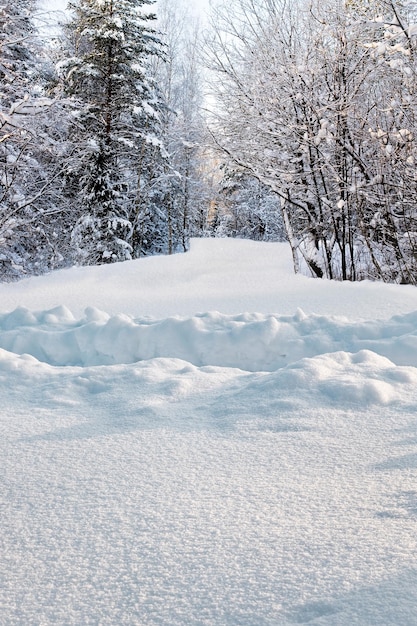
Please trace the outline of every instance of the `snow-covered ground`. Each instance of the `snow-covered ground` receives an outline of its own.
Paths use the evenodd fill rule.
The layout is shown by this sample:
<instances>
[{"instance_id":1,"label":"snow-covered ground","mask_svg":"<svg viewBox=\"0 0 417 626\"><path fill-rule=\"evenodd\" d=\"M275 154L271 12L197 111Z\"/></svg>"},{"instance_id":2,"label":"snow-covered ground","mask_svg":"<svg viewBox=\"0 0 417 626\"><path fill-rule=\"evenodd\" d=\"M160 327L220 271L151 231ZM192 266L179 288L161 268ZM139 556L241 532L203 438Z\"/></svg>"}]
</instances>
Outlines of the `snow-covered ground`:
<instances>
[{"instance_id":1,"label":"snow-covered ground","mask_svg":"<svg viewBox=\"0 0 417 626\"><path fill-rule=\"evenodd\" d=\"M288 246L229 240L192 241L191 253L94 268L74 268L0 287L0 517L0 626L285 626L297 623L330 626L417 626L417 289L373 283L345 284L293 276Z\"/></svg>"}]
</instances>

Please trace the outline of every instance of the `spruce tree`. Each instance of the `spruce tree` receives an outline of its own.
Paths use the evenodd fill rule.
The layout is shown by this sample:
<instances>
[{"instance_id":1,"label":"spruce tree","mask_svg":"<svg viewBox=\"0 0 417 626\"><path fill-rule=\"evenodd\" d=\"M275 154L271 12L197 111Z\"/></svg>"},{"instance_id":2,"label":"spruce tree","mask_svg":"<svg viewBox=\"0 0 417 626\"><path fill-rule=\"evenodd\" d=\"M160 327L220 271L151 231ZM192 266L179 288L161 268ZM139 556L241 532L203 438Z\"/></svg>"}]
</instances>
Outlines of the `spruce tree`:
<instances>
[{"instance_id":1,"label":"spruce tree","mask_svg":"<svg viewBox=\"0 0 417 626\"><path fill-rule=\"evenodd\" d=\"M163 152L158 130L158 114L159 104L156 89L149 77L147 67L151 57L162 54L160 40L151 25L156 16L143 9L151 0L80 0L70 6L74 15L68 26L73 48L72 56L60 64L64 79L64 89L74 106L71 138L75 146L75 158L68 174L80 215L73 233L73 241L78 253L78 260L87 264L118 261L140 255L144 237L139 233L144 202L142 193L153 174L151 163L155 153L159 159Z\"/></svg>"},{"instance_id":2,"label":"spruce tree","mask_svg":"<svg viewBox=\"0 0 417 626\"><path fill-rule=\"evenodd\" d=\"M17 96L23 97L24 93L30 89L30 78L33 77L34 60L33 47L30 43L34 34L34 30L31 18L33 11L34 2L30 0L20 0L12 2L4 2L0 7L0 49L1 53L0 62L0 94L2 107L9 106L16 101Z\"/></svg>"}]
</instances>

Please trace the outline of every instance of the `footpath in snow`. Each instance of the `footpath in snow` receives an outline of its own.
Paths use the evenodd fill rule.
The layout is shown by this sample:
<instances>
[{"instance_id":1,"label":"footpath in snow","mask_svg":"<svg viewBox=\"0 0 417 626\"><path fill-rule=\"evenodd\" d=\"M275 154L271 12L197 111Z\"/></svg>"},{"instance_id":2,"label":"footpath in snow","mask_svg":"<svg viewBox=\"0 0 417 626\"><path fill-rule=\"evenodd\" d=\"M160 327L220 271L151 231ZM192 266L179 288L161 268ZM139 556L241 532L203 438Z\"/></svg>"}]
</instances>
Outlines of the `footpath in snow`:
<instances>
[{"instance_id":1,"label":"footpath in snow","mask_svg":"<svg viewBox=\"0 0 417 626\"><path fill-rule=\"evenodd\" d=\"M417 626L417 290L413 287L367 283L345 284L293 276L286 245L223 240L194 241L188 254L94 268L76 268L0 287L0 458L3 476L0 485L0 626L87 626L288 626L295 623L334 626Z\"/></svg>"}]
</instances>

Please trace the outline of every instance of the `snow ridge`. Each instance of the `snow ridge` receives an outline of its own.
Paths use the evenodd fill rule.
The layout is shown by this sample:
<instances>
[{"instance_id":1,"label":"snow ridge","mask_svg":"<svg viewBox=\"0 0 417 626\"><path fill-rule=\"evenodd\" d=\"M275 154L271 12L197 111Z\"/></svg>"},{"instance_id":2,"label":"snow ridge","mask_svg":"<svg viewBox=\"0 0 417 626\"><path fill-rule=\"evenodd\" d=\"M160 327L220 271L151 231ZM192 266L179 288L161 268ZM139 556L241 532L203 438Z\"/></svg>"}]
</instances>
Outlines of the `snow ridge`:
<instances>
[{"instance_id":1,"label":"snow ridge","mask_svg":"<svg viewBox=\"0 0 417 626\"><path fill-rule=\"evenodd\" d=\"M36 312L20 307L9 313L0 315L0 347L16 354L28 354L45 363L62 366L68 365L85 366L127 364L160 357L181 359L199 367L208 365L237 368L247 371L274 371L304 358L342 351L354 353L363 350L368 350L387 358L396 365L417 366L417 312L395 316L385 321L350 322L340 317L306 315L299 309L294 316L285 316L249 313L234 316L213 312L187 317L170 317L162 320L133 318L123 314L111 316L95 308L87 308L83 317L77 320L68 308L63 306Z\"/></svg>"}]
</instances>

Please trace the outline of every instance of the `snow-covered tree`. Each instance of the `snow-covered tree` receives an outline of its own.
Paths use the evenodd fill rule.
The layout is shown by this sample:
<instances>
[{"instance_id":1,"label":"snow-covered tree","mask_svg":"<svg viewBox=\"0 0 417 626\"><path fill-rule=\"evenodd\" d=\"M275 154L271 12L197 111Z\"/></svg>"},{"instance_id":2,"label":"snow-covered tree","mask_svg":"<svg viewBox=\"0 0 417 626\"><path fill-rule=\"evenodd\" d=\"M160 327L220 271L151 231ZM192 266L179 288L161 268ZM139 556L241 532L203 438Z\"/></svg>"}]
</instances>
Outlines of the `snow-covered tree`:
<instances>
[{"instance_id":1,"label":"snow-covered tree","mask_svg":"<svg viewBox=\"0 0 417 626\"><path fill-rule=\"evenodd\" d=\"M59 219L52 198L56 170L53 156L53 142L49 130L52 101L48 96L47 90L50 68L43 54L33 21L36 7L35 2L28 0L1 3L0 12L0 276L8 281L26 272L38 273L61 262L63 257L57 249L58 238L56 228Z\"/></svg>"},{"instance_id":2,"label":"snow-covered tree","mask_svg":"<svg viewBox=\"0 0 417 626\"><path fill-rule=\"evenodd\" d=\"M236 237L261 241L284 241L286 237L285 230L281 217L279 196L257 179L242 172L226 169L219 186L219 200L217 206L217 214L213 226L215 235Z\"/></svg>"},{"instance_id":3,"label":"snow-covered tree","mask_svg":"<svg viewBox=\"0 0 417 626\"><path fill-rule=\"evenodd\" d=\"M366 45L371 59L379 69L379 78L372 87L375 97L375 113L368 129L375 150L374 163L374 184L366 195L366 203L362 219L362 232L373 259L375 272L378 277L409 283L417 284L417 180L415 174L415 165L417 158L417 48L417 9L414 2L396 2L392 0L381 0L379 13L374 22L372 36Z\"/></svg>"},{"instance_id":4,"label":"snow-covered tree","mask_svg":"<svg viewBox=\"0 0 417 626\"><path fill-rule=\"evenodd\" d=\"M296 5L282 1L254 3L248 0L236 0L236 11L219 11L211 44L211 62L216 78L215 90L219 104L212 128L216 145L237 168L254 176L278 194L296 269L305 264L314 276L355 280L367 277L416 283L416 271L411 269L415 255L415 182L412 165L414 157L415 75L412 46L413 28L404 24L395 2L377 2L370 7L366 1L346 2L339 0L301 2ZM403 42L389 43L390 33L402 38ZM385 17L376 11L376 6L388 10ZM381 51L391 56L385 64L381 58Z\"/></svg>"},{"instance_id":5,"label":"snow-covered tree","mask_svg":"<svg viewBox=\"0 0 417 626\"><path fill-rule=\"evenodd\" d=\"M189 5L177 0L158 0L158 25L162 33L166 51L165 62L154 63L154 72L163 97L165 107L162 118L162 124L165 143L170 156L170 162L165 171L166 195L169 235L169 252L179 248L185 251L188 247L189 236L200 236L203 232L201 225L206 222L200 218L208 212L209 192L205 168L206 156L204 152L205 124L201 111L203 103L203 90L202 71L200 59L201 29L198 19L194 16Z\"/></svg>"},{"instance_id":6,"label":"snow-covered tree","mask_svg":"<svg viewBox=\"0 0 417 626\"><path fill-rule=\"evenodd\" d=\"M153 180L158 177L157 170L165 155L159 132L159 115L160 103L155 86L149 77L148 66L151 58L162 54L159 39L151 25L156 16L146 10L146 5L152 4L151 0L81 0L69 6L73 16L68 25L73 54L60 63L59 69L64 79L64 94L71 99L74 107L70 138L76 148L67 169L68 187L73 196L80 216L73 232L73 243L82 262L91 263L111 262L138 256L152 246L160 226L161 217L149 201L153 191Z\"/></svg>"}]
</instances>

